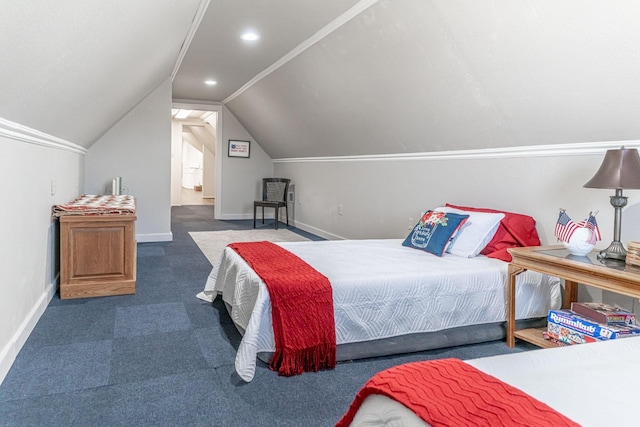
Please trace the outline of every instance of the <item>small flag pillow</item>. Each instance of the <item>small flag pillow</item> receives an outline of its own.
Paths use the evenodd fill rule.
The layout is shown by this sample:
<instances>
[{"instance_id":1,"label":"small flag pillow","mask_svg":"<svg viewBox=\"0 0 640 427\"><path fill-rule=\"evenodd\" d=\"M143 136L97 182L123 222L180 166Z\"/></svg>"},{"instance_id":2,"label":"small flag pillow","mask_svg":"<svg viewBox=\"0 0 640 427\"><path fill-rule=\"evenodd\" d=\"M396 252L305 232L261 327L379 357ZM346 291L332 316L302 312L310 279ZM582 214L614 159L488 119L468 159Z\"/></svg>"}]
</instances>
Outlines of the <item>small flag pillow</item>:
<instances>
[{"instance_id":1,"label":"small flag pillow","mask_svg":"<svg viewBox=\"0 0 640 427\"><path fill-rule=\"evenodd\" d=\"M455 214L429 210L422 217L401 245L426 251L437 256L442 256L450 242L457 232L468 218L468 215Z\"/></svg>"}]
</instances>

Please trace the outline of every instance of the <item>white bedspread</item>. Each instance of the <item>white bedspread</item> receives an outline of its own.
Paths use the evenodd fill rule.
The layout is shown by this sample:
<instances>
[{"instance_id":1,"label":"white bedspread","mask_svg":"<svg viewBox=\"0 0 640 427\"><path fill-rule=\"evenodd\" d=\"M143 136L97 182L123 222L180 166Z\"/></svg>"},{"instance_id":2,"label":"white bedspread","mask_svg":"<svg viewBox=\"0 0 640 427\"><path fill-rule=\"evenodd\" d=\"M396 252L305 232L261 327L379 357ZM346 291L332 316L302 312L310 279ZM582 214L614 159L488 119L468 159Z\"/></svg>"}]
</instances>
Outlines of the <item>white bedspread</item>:
<instances>
[{"instance_id":1,"label":"white bedspread","mask_svg":"<svg viewBox=\"0 0 640 427\"><path fill-rule=\"evenodd\" d=\"M506 317L506 301L507 263L485 257L463 258L447 254L440 258L422 251L404 247L399 239L379 240L351 240L308 242L284 242L278 244L301 258L330 279L333 291L337 343L360 342L414 333L437 331L460 326L504 321ZM235 361L236 371L243 380L251 381L255 372L257 352L274 352L275 348L272 328L270 299L265 285L236 252L227 247L207 280L204 293L211 298L221 292L223 300L231 307L230 317L244 333ZM539 273L526 272L518 276L516 318L545 317L548 309L560 307L561 295L559 280Z\"/></svg>"},{"instance_id":2,"label":"white bedspread","mask_svg":"<svg viewBox=\"0 0 640 427\"><path fill-rule=\"evenodd\" d=\"M637 392L640 381L640 336L601 342L476 359L465 361L471 365L525 392L548 405L583 426L625 426L638 425ZM401 403L381 395L370 395L361 405L351 425L385 426L391 421L409 426L429 426Z\"/></svg>"}]
</instances>

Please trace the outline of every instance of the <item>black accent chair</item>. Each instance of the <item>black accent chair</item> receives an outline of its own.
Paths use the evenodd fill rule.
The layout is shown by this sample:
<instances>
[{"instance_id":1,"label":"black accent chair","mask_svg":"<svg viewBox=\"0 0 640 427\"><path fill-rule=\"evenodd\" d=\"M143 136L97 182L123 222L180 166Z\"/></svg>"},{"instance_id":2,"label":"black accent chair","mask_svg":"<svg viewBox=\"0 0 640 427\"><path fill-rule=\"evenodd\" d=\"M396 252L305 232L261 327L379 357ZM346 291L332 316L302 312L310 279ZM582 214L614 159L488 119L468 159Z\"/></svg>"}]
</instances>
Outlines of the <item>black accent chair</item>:
<instances>
[{"instance_id":1,"label":"black accent chair","mask_svg":"<svg viewBox=\"0 0 640 427\"><path fill-rule=\"evenodd\" d=\"M280 207L284 207L286 214L286 222L288 227L288 208L287 197L290 179L282 178L262 178L262 200L254 201L253 228L256 228L256 214L258 206L262 208L262 222L264 225L264 207L270 207L275 208L274 221L275 219L275 229L278 229Z\"/></svg>"}]
</instances>

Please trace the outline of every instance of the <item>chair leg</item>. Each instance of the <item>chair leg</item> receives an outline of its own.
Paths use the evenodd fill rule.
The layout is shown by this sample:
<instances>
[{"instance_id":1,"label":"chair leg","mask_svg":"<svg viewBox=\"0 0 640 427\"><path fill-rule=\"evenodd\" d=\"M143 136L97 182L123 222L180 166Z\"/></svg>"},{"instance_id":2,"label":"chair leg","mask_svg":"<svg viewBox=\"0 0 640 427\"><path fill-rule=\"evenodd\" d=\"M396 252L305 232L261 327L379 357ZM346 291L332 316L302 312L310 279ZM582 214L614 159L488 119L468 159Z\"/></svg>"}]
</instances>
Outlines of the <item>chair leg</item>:
<instances>
[{"instance_id":1,"label":"chair leg","mask_svg":"<svg viewBox=\"0 0 640 427\"><path fill-rule=\"evenodd\" d=\"M274 215L275 219L275 227L276 231L278 229L279 215L279 207L277 207L276 206Z\"/></svg>"},{"instance_id":2,"label":"chair leg","mask_svg":"<svg viewBox=\"0 0 640 427\"><path fill-rule=\"evenodd\" d=\"M256 226L256 217L257 207L254 203L253 216L253 227L255 230Z\"/></svg>"},{"instance_id":3,"label":"chair leg","mask_svg":"<svg viewBox=\"0 0 640 427\"><path fill-rule=\"evenodd\" d=\"M289 223L288 218L289 220L288 213L288 202L286 206L285 204L286 221L287 226L289 226Z\"/></svg>"},{"instance_id":4,"label":"chair leg","mask_svg":"<svg viewBox=\"0 0 640 427\"><path fill-rule=\"evenodd\" d=\"M264 224L264 206L262 206L262 224Z\"/></svg>"}]
</instances>

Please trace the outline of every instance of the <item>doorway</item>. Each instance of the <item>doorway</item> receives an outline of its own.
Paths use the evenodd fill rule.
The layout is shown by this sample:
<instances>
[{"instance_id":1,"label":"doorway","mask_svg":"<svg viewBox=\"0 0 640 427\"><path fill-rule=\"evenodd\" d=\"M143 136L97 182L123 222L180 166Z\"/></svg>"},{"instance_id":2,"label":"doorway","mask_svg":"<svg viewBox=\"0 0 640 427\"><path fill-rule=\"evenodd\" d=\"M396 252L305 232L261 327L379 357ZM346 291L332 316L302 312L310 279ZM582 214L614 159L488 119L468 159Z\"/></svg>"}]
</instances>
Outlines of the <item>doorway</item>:
<instances>
[{"instance_id":1,"label":"doorway","mask_svg":"<svg viewBox=\"0 0 640 427\"><path fill-rule=\"evenodd\" d=\"M219 111L206 110L213 107L199 106L203 109L197 109L193 106L173 105L172 112L172 131L171 202L172 206L193 205L214 205L216 196L216 155L219 130Z\"/></svg>"}]
</instances>

